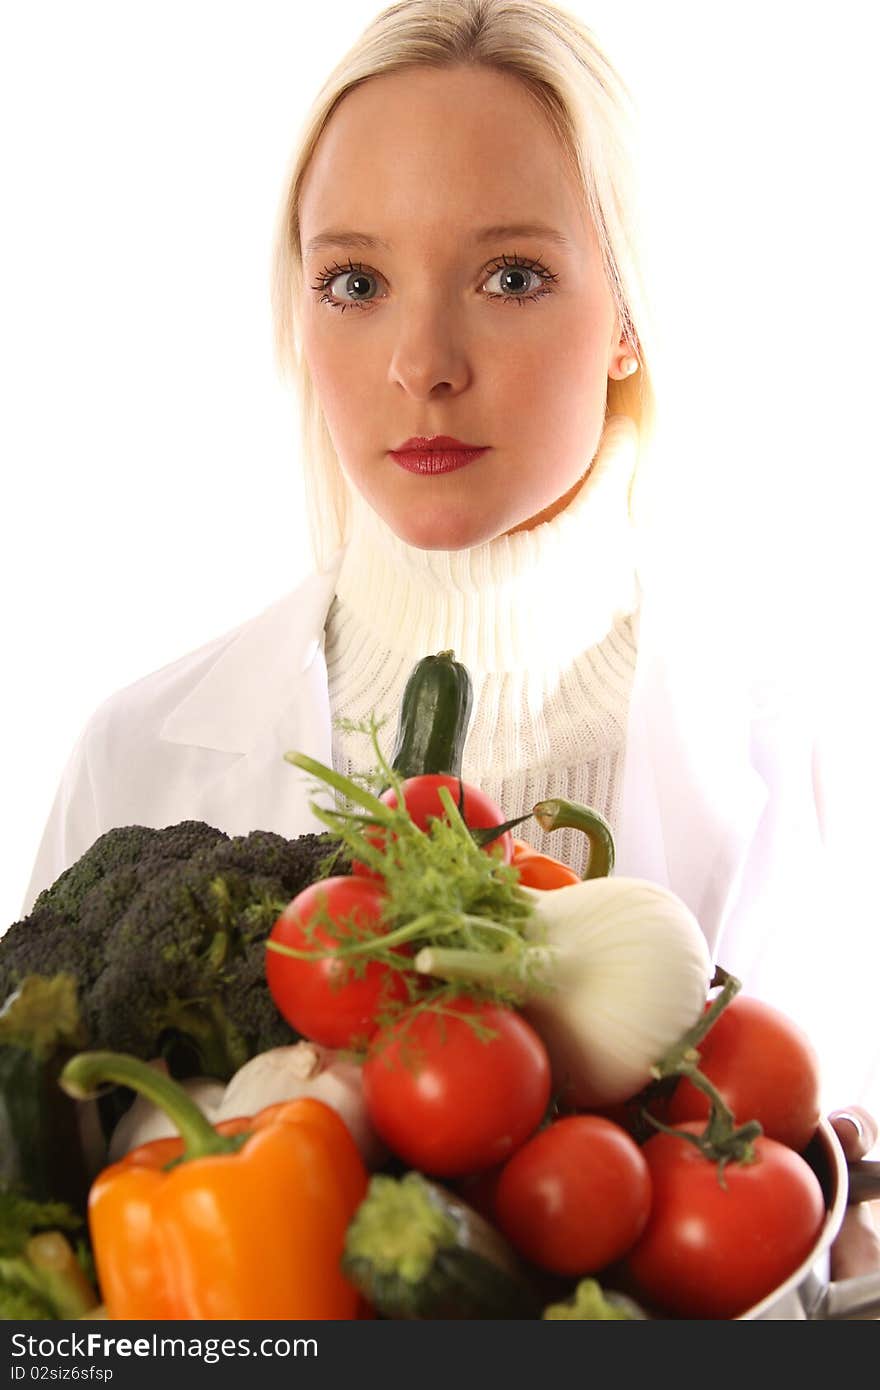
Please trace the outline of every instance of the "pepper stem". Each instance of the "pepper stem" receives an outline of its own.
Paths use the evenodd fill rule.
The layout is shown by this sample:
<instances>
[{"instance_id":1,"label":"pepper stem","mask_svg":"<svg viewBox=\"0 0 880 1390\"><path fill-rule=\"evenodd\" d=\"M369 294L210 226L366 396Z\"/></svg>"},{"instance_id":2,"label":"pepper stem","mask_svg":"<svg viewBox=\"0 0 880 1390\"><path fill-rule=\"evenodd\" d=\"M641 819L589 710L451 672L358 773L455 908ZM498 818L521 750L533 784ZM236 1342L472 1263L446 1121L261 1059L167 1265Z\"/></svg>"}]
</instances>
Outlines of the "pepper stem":
<instances>
[{"instance_id":1,"label":"pepper stem","mask_svg":"<svg viewBox=\"0 0 880 1390\"><path fill-rule=\"evenodd\" d=\"M557 829L572 828L580 830L586 835L589 845L588 862L584 880L610 876L615 860L615 849L612 831L609 825L599 813L587 806L560 798L554 798L539 802L533 807L532 814L543 830L550 832Z\"/></svg>"},{"instance_id":2,"label":"pepper stem","mask_svg":"<svg viewBox=\"0 0 880 1390\"><path fill-rule=\"evenodd\" d=\"M104 1051L79 1053L65 1065L59 1077L59 1083L64 1091L76 1100L90 1098L103 1083L114 1083L131 1088L160 1108L176 1126L183 1141L185 1161L212 1155L231 1153L241 1146L241 1136L223 1136L215 1130L199 1107L175 1081L142 1061L127 1054Z\"/></svg>"}]
</instances>

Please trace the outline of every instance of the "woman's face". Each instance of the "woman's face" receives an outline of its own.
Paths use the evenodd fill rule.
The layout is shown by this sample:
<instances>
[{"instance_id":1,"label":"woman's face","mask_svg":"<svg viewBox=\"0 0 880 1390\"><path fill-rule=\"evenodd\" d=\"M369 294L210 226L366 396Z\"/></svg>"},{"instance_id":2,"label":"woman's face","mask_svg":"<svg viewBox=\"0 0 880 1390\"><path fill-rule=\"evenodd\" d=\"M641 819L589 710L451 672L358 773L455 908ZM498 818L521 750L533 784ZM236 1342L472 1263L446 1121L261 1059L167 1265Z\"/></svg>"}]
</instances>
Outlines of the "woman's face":
<instances>
[{"instance_id":1,"label":"woman's face","mask_svg":"<svg viewBox=\"0 0 880 1390\"><path fill-rule=\"evenodd\" d=\"M619 377L623 346L613 300L603 272L597 237L557 138L523 85L505 73L477 68L432 69L418 67L370 79L345 97L322 132L303 185L300 213L304 279L303 348L337 454L350 482L398 536L418 548L457 550L548 519L565 505L587 471L598 446L603 424L609 371ZM412 438L450 437L485 451L452 471L425 471L418 457L400 460L391 452Z\"/></svg>"}]
</instances>

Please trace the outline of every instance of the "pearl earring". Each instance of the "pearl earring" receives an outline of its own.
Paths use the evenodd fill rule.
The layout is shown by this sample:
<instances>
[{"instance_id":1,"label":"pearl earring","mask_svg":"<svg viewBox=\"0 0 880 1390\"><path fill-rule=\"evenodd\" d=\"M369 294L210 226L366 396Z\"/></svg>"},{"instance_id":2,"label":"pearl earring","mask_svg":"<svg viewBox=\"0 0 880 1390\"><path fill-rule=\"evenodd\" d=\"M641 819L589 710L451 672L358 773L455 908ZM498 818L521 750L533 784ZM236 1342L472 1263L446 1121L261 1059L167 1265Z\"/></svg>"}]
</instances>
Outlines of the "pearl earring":
<instances>
[{"instance_id":1,"label":"pearl earring","mask_svg":"<svg viewBox=\"0 0 880 1390\"><path fill-rule=\"evenodd\" d=\"M620 369L626 378L632 375L639 369L639 362L637 358L633 356L627 356L622 359Z\"/></svg>"}]
</instances>

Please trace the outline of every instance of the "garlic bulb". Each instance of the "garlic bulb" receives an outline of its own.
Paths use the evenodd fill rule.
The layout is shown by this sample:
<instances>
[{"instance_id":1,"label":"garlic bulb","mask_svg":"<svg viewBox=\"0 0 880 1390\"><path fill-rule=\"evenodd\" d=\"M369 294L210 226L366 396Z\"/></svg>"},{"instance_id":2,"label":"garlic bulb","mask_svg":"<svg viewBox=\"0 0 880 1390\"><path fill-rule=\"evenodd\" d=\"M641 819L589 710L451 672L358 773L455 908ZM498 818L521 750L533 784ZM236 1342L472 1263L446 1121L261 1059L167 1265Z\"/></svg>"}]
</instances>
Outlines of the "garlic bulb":
<instances>
[{"instance_id":1,"label":"garlic bulb","mask_svg":"<svg viewBox=\"0 0 880 1390\"><path fill-rule=\"evenodd\" d=\"M175 1136L178 1132L170 1117L159 1107L142 1095L137 1095L129 1108L115 1125L108 1147L108 1160L114 1162L139 1145L155 1139ZM178 1082L212 1122L216 1121L216 1110L224 1094L224 1082L209 1078L195 1077ZM157 1070L167 1075L169 1070L163 1059L155 1059L149 1063Z\"/></svg>"},{"instance_id":2,"label":"garlic bulb","mask_svg":"<svg viewBox=\"0 0 880 1390\"><path fill-rule=\"evenodd\" d=\"M369 1168L381 1167L389 1153L376 1135L370 1123L363 1095L361 1064L339 1053L308 1040L302 1040L294 1044L278 1047L253 1057L232 1077L212 1118L215 1123L225 1119L254 1114L269 1105L306 1096L322 1101L337 1111L346 1124Z\"/></svg>"},{"instance_id":3,"label":"garlic bulb","mask_svg":"<svg viewBox=\"0 0 880 1390\"><path fill-rule=\"evenodd\" d=\"M343 1055L306 1040L255 1055L236 1072L227 1084L207 1078L190 1078L179 1083L215 1125L224 1120L254 1115L270 1105L308 1095L334 1108L346 1124L368 1167L379 1168L389 1156L370 1123L363 1094L361 1065ZM139 1095L117 1124L111 1138L109 1156L114 1162L142 1142L177 1134L174 1124L161 1108ZM158 1058L149 1064L167 1073L166 1063Z\"/></svg>"}]
</instances>

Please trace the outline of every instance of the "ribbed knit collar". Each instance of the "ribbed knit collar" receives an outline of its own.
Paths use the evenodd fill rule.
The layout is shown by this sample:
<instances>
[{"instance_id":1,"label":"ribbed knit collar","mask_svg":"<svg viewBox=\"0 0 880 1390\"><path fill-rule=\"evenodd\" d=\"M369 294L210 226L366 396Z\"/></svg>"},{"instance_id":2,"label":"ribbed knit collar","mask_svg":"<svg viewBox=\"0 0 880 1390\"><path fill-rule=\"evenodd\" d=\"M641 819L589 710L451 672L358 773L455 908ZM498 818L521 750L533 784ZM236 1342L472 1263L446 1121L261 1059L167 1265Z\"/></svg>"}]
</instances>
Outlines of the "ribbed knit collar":
<instances>
[{"instance_id":1,"label":"ribbed knit collar","mask_svg":"<svg viewBox=\"0 0 880 1390\"><path fill-rule=\"evenodd\" d=\"M635 427L627 417L613 416L607 422L595 460L580 490L562 512L543 524L467 549L452 551L423 550L403 542L357 494L353 496L351 536L344 555L336 589L337 599L389 650L452 651L473 671L561 670L607 635L617 617L634 611L637 601L633 534L626 502L638 447Z\"/></svg>"}]
</instances>

